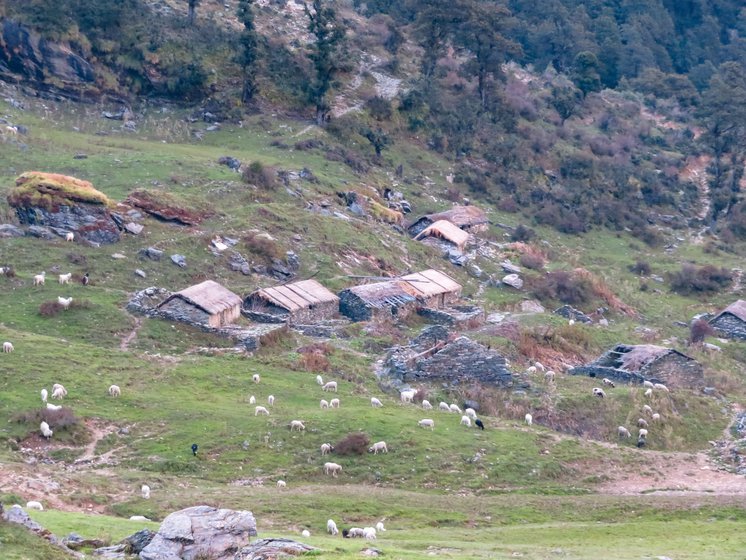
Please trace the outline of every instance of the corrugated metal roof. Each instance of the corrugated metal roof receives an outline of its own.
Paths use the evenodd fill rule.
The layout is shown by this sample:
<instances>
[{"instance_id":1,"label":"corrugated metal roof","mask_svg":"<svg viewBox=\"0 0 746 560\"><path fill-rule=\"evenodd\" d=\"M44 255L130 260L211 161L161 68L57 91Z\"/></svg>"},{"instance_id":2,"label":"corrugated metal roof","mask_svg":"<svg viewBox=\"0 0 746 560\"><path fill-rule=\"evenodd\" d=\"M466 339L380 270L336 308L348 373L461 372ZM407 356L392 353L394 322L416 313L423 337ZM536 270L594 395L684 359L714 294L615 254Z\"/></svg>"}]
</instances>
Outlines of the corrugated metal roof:
<instances>
[{"instance_id":1,"label":"corrugated metal roof","mask_svg":"<svg viewBox=\"0 0 746 560\"><path fill-rule=\"evenodd\" d=\"M418 294L427 297L448 293L459 293L463 287L459 283L444 273L433 269L428 269L423 271L414 273L401 277L401 279L408 282L413 288L419 292Z\"/></svg>"},{"instance_id":2,"label":"corrugated metal roof","mask_svg":"<svg viewBox=\"0 0 746 560\"><path fill-rule=\"evenodd\" d=\"M286 309L291 312L321 303L337 302L339 298L315 280L310 279L289 284L261 289L252 293L249 297L258 297L267 301L279 307Z\"/></svg>"},{"instance_id":3,"label":"corrugated metal roof","mask_svg":"<svg viewBox=\"0 0 746 560\"><path fill-rule=\"evenodd\" d=\"M739 319L746 322L746 300L738 300L728 306L715 317L715 319L726 313L730 313Z\"/></svg>"},{"instance_id":4,"label":"corrugated metal roof","mask_svg":"<svg viewBox=\"0 0 746 560\"><path fill-rule=\"evenodd\" d=\"M443 238L459 247L463 247L468 240L469 234L456 225L446 220L437 220L418 234L415 238L417 240L429 236L434 236Z\"/></svg>"},{"instance_id":5,"label":"corrugated metal roof","mask_svg":"<svg viewBox=\"0 0 746 560\"><path fill-rule=\"evenodd\" d=\"M240 306L242 301L240 297L226 288L214 281L207 280L199 284L187 288L171 295L159 305L159 307L163 305L167 302L175 298L181 298L210 314L216 314L233 307L237 305Z\"/></svg>"}]
</instances>

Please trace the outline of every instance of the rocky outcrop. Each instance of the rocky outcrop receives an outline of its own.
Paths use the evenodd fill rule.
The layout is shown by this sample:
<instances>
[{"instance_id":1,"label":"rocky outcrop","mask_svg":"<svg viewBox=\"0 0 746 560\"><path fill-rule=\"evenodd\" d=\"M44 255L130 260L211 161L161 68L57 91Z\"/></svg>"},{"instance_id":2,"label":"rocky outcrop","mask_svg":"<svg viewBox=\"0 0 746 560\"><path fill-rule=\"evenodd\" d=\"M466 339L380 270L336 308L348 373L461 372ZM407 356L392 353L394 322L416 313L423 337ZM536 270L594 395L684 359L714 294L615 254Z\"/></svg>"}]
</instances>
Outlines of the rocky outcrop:
<instances>
[{"instance_id":1,"label":"rocky outcrop","mask_svg":"<svg viewBox=\"0 0 746 560\"><path fill-rule=\"evenodd\" d=\"M233 560L237 552L247 545L250 537L257 535L256 522L252 513L248 511L238 511L227 509L219 509L209 506L193 506L173 513L166 517L154 538L139 554L140 560L195 560L199 558L209 558L213 560Z\"/></svg>"},{"instance_id":2,"label":"rocky outcrop","mask_svg":"<svg viewBox=\"0 0 746 560\"><path fill-rule=\"evenodd\" d=\"M280 538L272 538L270 539L261 539L242 549L235 555L233 560L262 560L275 559L280 560L286 557L303 555L312 552L318 551L319 549L288 539Z\"/></svg>"},{"instance_id":3,"label":"rocky outcrop","mask_svg":"<svg viewBox=\"0 0 746 560\"><path fill-rule=\"evenodd\" d=\"M18 524L42 538L47 540L54 546L62 550L72 558L83 559L84 555L67 547L65 543L59 540L56 536L36 522L31 519L23 508L19 505L14 505L6 510L3 510L1 519L8 523ZM1 553L0 557L4 557Z\"/></svg>"}]
</instances>

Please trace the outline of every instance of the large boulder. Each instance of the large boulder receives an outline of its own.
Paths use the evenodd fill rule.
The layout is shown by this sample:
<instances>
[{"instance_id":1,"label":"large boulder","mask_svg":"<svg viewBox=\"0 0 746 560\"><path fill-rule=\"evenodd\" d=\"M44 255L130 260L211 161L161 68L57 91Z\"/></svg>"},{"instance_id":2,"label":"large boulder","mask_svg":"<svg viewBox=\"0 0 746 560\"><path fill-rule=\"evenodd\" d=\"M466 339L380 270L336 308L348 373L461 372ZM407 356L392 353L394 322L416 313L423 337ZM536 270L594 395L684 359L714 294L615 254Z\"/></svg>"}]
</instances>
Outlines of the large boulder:
<instances>
[{"instance_id":1,"label":"large boulder","mask_svg":"<svg viewBox=\"0 0 746 560\"><path fill-rule=\"evenodd\" d=\"M111 202L104 194L94 188L90 182L64 175L32 171L20 175L16 180L16 186L8 193L8 202L15 210L20 222L30 226L42 226L61 232L75 231L76 237L97 243L114 243L120 240L120 231L110 212Z\"/></svg>"},{"instance_id":2,"label":"large boulder","mask_svg":"<svg viewBox=\"0 0 746 560\"><path fill-rule=\"evenodd\" d=\"M139 554L140 560L196 560L200 558L208 558L212 560L232 560L238 551L248 544L249 538L257 535L255 518L251 512L216 508L209 506L195 506L172 513L165 518L154 538Z\"/></svg>"}]
</instances>

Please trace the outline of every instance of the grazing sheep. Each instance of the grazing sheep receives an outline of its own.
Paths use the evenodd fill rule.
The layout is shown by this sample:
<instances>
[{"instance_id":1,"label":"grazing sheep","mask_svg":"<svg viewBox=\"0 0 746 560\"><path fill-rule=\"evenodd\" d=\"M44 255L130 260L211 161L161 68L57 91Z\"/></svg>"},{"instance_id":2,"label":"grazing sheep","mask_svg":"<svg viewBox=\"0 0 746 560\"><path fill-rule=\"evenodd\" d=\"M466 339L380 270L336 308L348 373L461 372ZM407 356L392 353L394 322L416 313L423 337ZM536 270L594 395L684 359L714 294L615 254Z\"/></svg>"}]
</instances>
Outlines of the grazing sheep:
<instances>
[{"instance_id":1,"label":"grazing sheep","mask_svg":"<svg viewBox=\"0 0 746 560\"><path fill-rule=\"evenodd\" d=\"M69 242L70 242L74 241L74 237L75 237L73 232L67 232L65 236L65 240Z\"/></svg>"},{"instance_id":2,"label":"grazing sheep","mask_svg":"<svg viewBox=\"0 0 746 560\"><path fill-rule=\"evenodd\" d=\"M473 420L476 420L477 417L476 412L473 408L467 408L464 410L464 414Z\"/></svg>"},{"instance_id":3,"label":"grazing sheep","mask_svg":"<svg viewBox=\"0 0 746 560\"><path fill-rule=\"evenodd\" d=\"M14 347L12 343L6 340L3 344L3 352L5 353L9 353L14 351Z\"/></svg>"},{"instance_id":4,"label":"grazing sheep","mask_svg":"<svg viewBox=\"0 0 746 560\"><path fill-rule=\"evenodd\" d=\"M276 483L277 488L285 488L286 486L286 482L283 480L278 480Z\"/></svg>"},{"instance_id":5,"label":"grazing sheep","mask_svg":"<svg viewBox=\"0 0 746 560\"><path fill-rule=\"evenodd\" d=\"M461 418L460 424L469 427L471 427L471 418L470 420L469 416L463 415Z\"/></svg>"},{"instance_id":6,"label":"grazing sheep","mask_svg":"<svg viewBox=\"0 0 746 560\"><path fill-rule=\"evenodd\" d=\"M316 378L316 383L321 386L325 385L324 384L323 379L321 375L317 375Z\"/></svg>"},{"instance_id":7,"label":"grazing sheep","mask_svg":"<svg viewBox=\"0 0 746 560\"><path fill-rule=\"evenodd\" d=\"M85 286L89 285L90 279L89 274L90 273L86 272L81 280L81 283Z\"/></svg>"},{"instance_id":8,"label":"grazing sheep","mask_svg":"<svg viewBox=\"0 0 746 560\"><path fill-rule=\"evenodd\" d=\"M62 409L62 406L58 405L55 405L51 403L46 403L46 409L50 410L55 411Z\"/></svg>"},{"instance_id":9,"label":"grazing sheep","mask_svg":"<svg viewBox=\"0 0 746 560\"><path fill-rule=\"evenodd\" d=\"M340 408L340 399L336 398L334 398L329 402L330 408Z\"/></svg>"},{"instance_id":10,"label":"grazing sheep","mask_svg":"<svg viewBox=\"0 0 746 560\"><path fill-rule=\"evenodd\" d=\"M426 410L431 410L433 407L431 403L428 400L424 400L424 398L421 404L422 404L422 408Z\"/></svg>"},{"instance_id":11,"label":"grazing sheep","mask_svg":"<svg viewBox=\"0 0 746 560\"><path fill-rule=\"evenodd\" d=\"M643 428L647 428L648 426L648 422L644 419L643 418L639 418L637 422L637 426Z\"/></svg>"},{"instance_id":12,"label":"grazing sheep","mask_svg":"<svg viewBox=\"0 0 746 560\"><path fill-rule=\"evenodd\" d=\"M553 370L548 370L544 375L545 381L548 383L554 383L556 374Z\"/></svg>"},{"instance_id":13,"label":"grazing sheep","mask_svg":"<svg viewBox=\"0 0 746 560\"><path fill-rule=\"evenodd\" d=\"M365 527L364 529L363 527L364 537L367 540L376 540L377 537L375 528L371 527Z\"/></svg>"},{"instance_id":14,"label":"grazing sheep","mask_svg":"<svg viewBox=\"0 0 746 560\"><path fill-rule=\"evenodd\" d=\"M342 532L344 538L361 538L365 537L364 530L361 528L354 527L349 529L343 529Z\"/></svg>"},{"instance_id":15,"label":"grazing sheep","mask_svg":"<svg viewBox=\"0 0 746 560\"><path fill-rule=\"evenodd\" d=\"M34 276L33 280L33 284L34 286L41 285L45 285L45 271L43 271L43 272L39 274Z\"/></svg>"},{"instance_id":16,"label":"grazing sheep","mask_svg":"<svg viewBox=\"0 0 746 560\"><path fill-rule=\"evenodd\" d=\"M68 309L73 299L72 297L66 298L64 298L60 296L59 295L57 299L59 306L60 304L63 308L64 309Z\"/></svg>"},{"instance_id":17,"label":"grazing sheep","mask_svg":"<svg viewBox=\"0 0 746 560\"><path fill-rule=\"evenodd\" d=\"M483 430L485 429L483 422L479 419L477 418L475 421L475 426Z\"/></svg>"},{"instance_id":18,"label":"grazing sheep","mask_svg":"<svg viewBox=\"0 0 746 560\"><path fill-rule=\"evenodd\" d=\"M654 389L661 390L668 393L669 392L670 392L666 385L665 385L661 383L655 383L653 387Z\"/></svg>"},{"instance_id":19,"label":"grazing sheep","mask_svg":"<svg viewBox=\"0 0 746 560\"><path fill-rule=\"evenodd\" d=\"M311 535L309 530L305 529L301 532L301 536L305 538L309 538Z\"/></svg>"},{"instance_id":20,"label":"grazing sheep","mask_svg":"<svg viewBox=\"0 0 746 560\"><path fill-rule=\"evenodd\" d=\"M54 384L53 389L51 397L54 399L63 399L68 394L66 389L60 384Z\"/></svg>"},{"instance_id":21,"label":"grazing sheep","mask_svg":"<svg viewBox=\"0 0 746 560\"><path fill-rule=\"evenodd\" d=\"M428 427L430 427L432 431L433 429L434 431L434 420L430 419L423 419L419 421L418 420L418 425L423 428Z\"/></svg>"},{"instance_id":22,"label":"grazing sheep","mask_svg":"<svg viewBox=\"0 0 746 560\"><path fill-rule=\"evenodd\" d=\"M139 521L144 522L151 521L150 519L145 516L139 515L134 515L129 517L130 522L131 521Z\"/></svg>"},{"instance_id":23,"label":"grazing sheep","mask_svg":"<svg viewBox=\"0 0 746 560\"><path fill-rule=\"evenodd\" d=\"M543 372L545 372L545 366L539 362L537 360L534 365L537 369Z\"/></svg>"},{"instance_id":24,"label":"grazing sheep","mask_svg":"<svg viewBox=\"0 0 746 560\"><path fill-rule=\"evenodd\" d=\"M631 438L631 434L627 428L623 426L619 426L618 429L618 435L621 439L623 437L630 438Z\"/></svg>"},{"instance_id":25,"label":"grazing sheep","mask_svg":"<svg viewBox=\"0 0 746 560\"><path fill-rule=\"evenodd\" d=\"M337 391L337 382L335 381L331 381L329 382L328 382L322 386L322 390L326 392L327 391L332 391L336 393Z\"/></svg>"},{"instance_id":26,"label":"grazing sheep","mask_svg":"<svg viewBox=\"0 0 746 560\"><path fill-rule=\"evenodd\" d=\"M320 446L322 456L323 456L330 453L334 450L334 447L329 443L325 443Z\"/></svg>"},{"instance_id":27,"label":"grazing sheep","mask_svg":"<svg viewBox=\"0 0 746 560\"><path fill-rule=\"evenodd\" d=\"M249 399L249 404L252 405L256 403L256 399L254 395L251 395Z\"/></svg>"},{"instance_id":28,"label":"grazing sheep","mask_svg":"<svg viewBox=\"0 0 746 560\"><path fill-rule=\"evenodd\" d=\"M651 397L653 393L653 389L652 388L648 388L644 393L644 396L647 397Z\"/></svg>"},{"instance_id":29,"label":"grazing sheep","mask_svg":"<svg viewBox=\"0 0 746 560\"><path fill-rule=\"evenodd\" d=\"M336 478L338 474L342 472L342 466L336 463L330 462L326 462L323 467L325 474L330 474Z\"/></svg>"},{"instance_id":30,"label":"grazing sheep","mask_svg":"<svg viewBox=\"0 0 746 560\"><path fill-rule=\"evenodd\" d=\"M532 375L537 373L537 369L535 366L531 366L527 368L527 373Z\"/></svg>"},{"instance_id":31,"label":"grazing sheep","mask_svg":"<svg viewBox=\"0 0 746 560\"><path fill-rule=\"evenodd\" d=\"M70 280L72 276L72 273L68 273L66 274L60 274L58 278L59 278L59 284L61 285L65 284L69 284Z\"/></svg>"},{"instance_id":32,"label":"grazing sheep","mask_svg":"<svg viewBox=\"0 0 746 560\"><path fill-rule=\"evenodd\" d=\"M383 453L388 453L387 445L385 441L381 441L374 443L368 450L369 453L378 454L379 451Z\"/></svg>"},{"instance_id":33,"label":"grazing sheep","mask_svg":"<svg viewBox=\"0 0 746 560\"><path fill-rule=\"evenodd\" d=\"M526 413L525 418L524 416L526 424L530 426L532 425L533 418L531 414L530 413Z\"/></svg>"},{"instance_id":34,"label":"grazing sheep","mask_svg":"<svg viewBox=\"0 0 746 560\"><path fill-rule=\"evenodd\" d=\"M256 406L255 409L255 416L257 416L261 414L269 416L269 411L263 406Z\"/></svg>"},{"instance_id":35,"label":"grazing sheep","mask_svg":"<svg viewBox=\"0 0 746 560\"><path fill-rule=\"evenodd\" d=\"M661 417L662 416L658 413L654 413L652 416L652 420L655 421L660 421Z\"/></svg>"},{"instance_id":36,"label":"grazing sheep","mask_svg":"<svg viewBox=\"0 0 746 560\"><path fill-rule=\"evenodd\" d=\"M646 388L650 388L650 389L654 388L654 384L651 382L646 380L644 381L643 382L643 386Z\"/></svg>"},{"instance_id":37,"label":"grazing sheep","mask_svg":"<svg viewBox=\"0 0 746 560\"><path fill-rule=\"evenodd\" d=\"M449 412L451 412L449 405L446 403L441 401L439 404L439 410Z\"/></svg>"},{"instance_id":38,"label":"grazing sheep","mask_svg":"<svg viewBox=\"0 0 746 560\"><path fill-rule=\"evenodd\" d=\"M376 525L376 527L375 527L377 532L384 532L386 531L383 521L379 521Z\"/></svg>"},{"instance_id":39,"label":"grazing sheep","mask_svg":"<svg viewBox=\"0 0 746 560\"><path fill-rule=\"evenodd\" d=\"M651 414L652 416L653 411L651 407L650 406L646 404L647 405L643 405L643 412L647 414Z\"/></svg>"},{"instance_id":40,"label":"grazing sheep","mask_svg":"<svg viewBox=\"0 0 746 560\"><path fill-rule=\"evenodd\" d=\"M268 398L268 402L269 406L273 406L274 405L274 401L275 399L274 395L269 395Z\"/></svg>"},{"instance_id":41,"label":"grazing sheep","mask_svg":"<svg viewBox=\"0 0 746 560\"><path fill-rule=\"evenodd\" d=\"M321 399L320 402L320 408L323 409L328 409L329 407L329 402L324 399Z\"/></svg>"},{"instance_id":42,"label":"grazing sheep","mask_svg":"<svg viewBox=\"0 0 746 560\"><path fill-rule=\"evenodd\" d=\"M371 402L371 406L375 408L379 408L383 406L381 401L377 398L376 397L372 397L370 401Z\"/></svg>"},{"instance_id":43,"label":"grazing sheep","mask_svg":"<svg viewBox=\"0 0 746 560\"><path fill-rule=\"evenodd\" d=\"M410 403L412 402L416 392L415 390L406 390L400 392L400 398L402 403Z\"/></svg>"},{"instance_id":44,"label":"grazing sheep","mask_svg":"<svg viewBox=\"0 0 746 560\"><path fill-rule=\"evenodd\" d=\"M48 423L44 421L43 420L40 424L40 431L43 437L47 439L51 438L53 434L53 430L51 430Z\"/></svg>"},{"instance_id":45,"label":"grazing sheep","mask_svg":"<svg viewBox=\"0 0 746 560\"><path fill-rule=\"evenodd\" d=\"M150 499L150 494L151 490L149 486L147 484L143 484L141 487L141 494L143 499Z\"/></svg>"},{"instance_id":46,"label":"grazing sheep","mask_svg":"<svg viewBox=\"0 0 746 560\"><path fill-rule=\"evenodd\" d=\"M454 403L453 403L449 405L450 412L457 413L461 414L462 412L460 408Z\"/></svg>"},{"instance_id":47,"label":"grazing sheep","mask_svg":"<svg viewBox=\"0 0 746 560\"><path fill-rule=\"evenodd\" d=\"M648 434L648 430L644 428L640 428L638 434L638 438L642 438L643 439L647 438Z\"/></svg>"},{"instance_id":48,"label":"grazing sheep","mask_svg":"<svg viewBox=\"0 0 746 560\"><path fill-rule=\"evenodd\" d=\"M292 420L290 423L290 431L303 431L305 430L305 426L302 421L298 420Z\"/></svg>"},{"instance_id":49,"label":"grazing sheep","mask_svg":"<svg viewBox=\"0 0 746 560\"><path fill-rule=\"evenodd\" d=\"M616 387L615 386L615 384L611 379L607 378L603 378L603 381L602 379L603 384L610 386L612 388Z\"/></svg>"},{"instance_id":50,"label":"grazing sheep","mask_svg":"<svg viewBox=\"0 0 746 560\"><path fill-rule=\"evenodd\" d=\"M121 390L119 386L113 384L108 388L108 392L110 396L114 397L118 397L121 396Z\"/></svg>"},{"instance_id":51,"label":"grazing sheep","mask_svg":"<svg viewBox=\"0 0 746 560\"><path fill-rule=\"evenodd\" d=\"M255 383L259 383L260 381L260 375L258 374L253 374L252 379L253 382Z\"/></svg>"},{"instance_id":52,"label":"grazing sheep","mask_svg":"<svg viewBox=\"0 0 746 560\"><path fill-rule=\"evenodd\" d=\"M43 511L43 507L41 503L37 501L28 501L26 504L26 509L31 509L39 511Z\"/></svg>"},{"instance_id":53,"label":"grazing sheep","mask_svg":"<svg viewBox=\"0 0 746 560\"><path fill-rule=\"evenodd\" d=\"M46 403L48 398L48 392L46 388L44 388L40 391L42 402Z\"/></svg>"},{"instance_id":54,"label":"grazing sheep","mask_svg":"<svg viewBox=\"0 0 746 560\"><path fill-rule=\"evenodd\" d=\"M604 390L598 387L594 387L592 390L593 395L594 395L600 398L605 398L606 394Z\"/></svg>"},{"instance_id":55,"label":"grazing sheep","mask_svg":"<svg viewBox=\"0 0 746 560\"><path fill-rule=\"evenodd\" d=\"M335 536L339 533L337 526L333 519L329 519L327 522L327 531L330 535Z\"/></svg>"}]
</instances>

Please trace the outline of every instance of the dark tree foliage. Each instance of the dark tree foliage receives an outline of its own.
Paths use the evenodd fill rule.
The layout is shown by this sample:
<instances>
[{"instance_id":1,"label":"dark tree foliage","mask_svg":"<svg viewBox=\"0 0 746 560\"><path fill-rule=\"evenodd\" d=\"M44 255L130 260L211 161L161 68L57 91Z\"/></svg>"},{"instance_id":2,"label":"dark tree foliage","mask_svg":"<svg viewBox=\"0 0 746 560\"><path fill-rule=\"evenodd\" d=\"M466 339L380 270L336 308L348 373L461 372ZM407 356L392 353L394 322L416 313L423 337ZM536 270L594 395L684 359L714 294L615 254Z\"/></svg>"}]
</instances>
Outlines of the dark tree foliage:
<instances>
[{"instance_id":1,"label":"dark tree foliage","mask_svg":"<svg viewBox=\"0 0 746 560\"><path fill-rule=\"evenodd\" d=\"M601 88L601 83L599 70L600 64L596 55L588 51L579 52L574 60L571 74L573 81L582 92L584 96L591 92L599 91Z\"/></svg>"},{"instance_id":2,"label":"dark tree foliage","mask_svg":"<svg viewBox=\"0 0 746 560\"><path fill-rule=\"evenodd\" d=\"M371 144L375 150L376 158L380 159L382 152L391 142L390 137L379 127L377 128L366 128L362 130L362 134Z\"/></svg>"},{"instance_id":3,"label":"dark tree foliage","mask_svg":"<svg viewBox=\"0 0 746 560\"><path fill-rule=\"evenodd\" d=\"M189 25L194 25L196 18L196 9L200 2L200 0L188 0L188 19Z\"/></svg>"},{"instance_id":4,"label":"dark tree foliage","mask_svg":"<svg viewBox=\"0 0 746 560\"><path fill-rule=\"evenodd\" d=\"M238 4L237 13L238 20L243 26L239 39L239 51L237 57L237 61L241 65L243 73L243 82L241 99L244 104L249 103L257 93L258 89L256 77L257 73L258 47L258 37L254 22L253 5L255 0L240 0Z\"/></svg>"}]
</instances>

